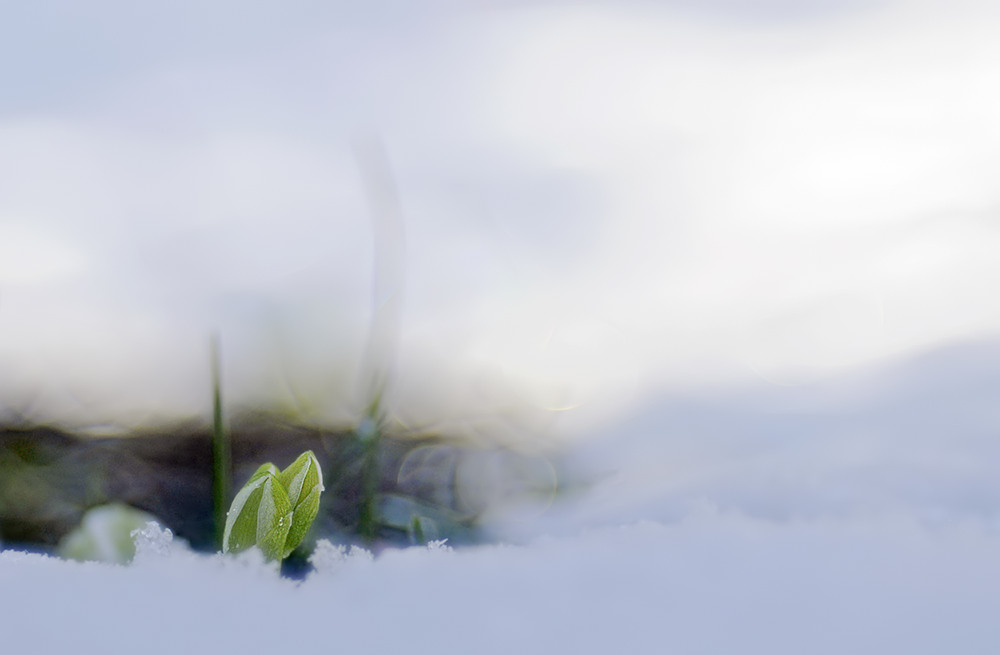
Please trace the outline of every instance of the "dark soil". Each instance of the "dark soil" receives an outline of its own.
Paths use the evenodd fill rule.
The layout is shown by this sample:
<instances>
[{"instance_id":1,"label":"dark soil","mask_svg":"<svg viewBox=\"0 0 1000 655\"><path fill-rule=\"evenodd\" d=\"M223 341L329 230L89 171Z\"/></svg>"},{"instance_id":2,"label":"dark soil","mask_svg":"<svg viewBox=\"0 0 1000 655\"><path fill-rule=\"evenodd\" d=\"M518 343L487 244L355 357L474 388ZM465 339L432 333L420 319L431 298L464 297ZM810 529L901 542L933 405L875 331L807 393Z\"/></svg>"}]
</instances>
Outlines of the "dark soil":
<instances>
[{"instance_id":1,"label":"dark soil","mask_svg":"<svg viewBox=\"0 0 1000 655\"><path fill-rule=\"evenodd\" d=\"M0 428L0 538L6 548L18 545L35 550L52 550L68 532L78 525L85 510L112 502L121 502L150 513L196 550L215 551L212 497L212 436L208 425L186 425L167 429L146 431L115 438L91 438L53 427L14 425ZM326 489L312 539L318 536L348 542L412 543L412 516L420 516L422 523L436 528L430 538L446 537L458 543L475 539L475 511L461 507L453 488L454 472L464 448L434 436L384 436L378 441L377 530L364 539L358 534L362 506L362 473L365 449L351 429L325 429L287 424L265 416L237 422L231 430L233 494L262 462L270 461L283 469L305 450L314 450L323 468ZM408 452L434 444L440 451L433 470L400 481L399 470Z\"/></svg>"}]
</instances>

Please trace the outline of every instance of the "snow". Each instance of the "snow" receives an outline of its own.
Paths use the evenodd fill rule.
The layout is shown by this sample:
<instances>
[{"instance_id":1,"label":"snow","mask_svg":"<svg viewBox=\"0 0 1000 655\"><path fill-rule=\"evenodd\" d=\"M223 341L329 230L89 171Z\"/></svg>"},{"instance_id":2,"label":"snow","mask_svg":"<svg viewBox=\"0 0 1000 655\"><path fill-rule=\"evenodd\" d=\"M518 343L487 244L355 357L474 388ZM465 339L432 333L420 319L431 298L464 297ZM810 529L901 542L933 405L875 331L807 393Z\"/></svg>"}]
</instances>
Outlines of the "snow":
<instances>
[{"instance_id":1,"label":"snow","mask_svg":"<svg viewBox=\"0 0 1000 655\"><path fill-rule=\"evenodd\" d=\"M416 548L386 552L374 561L354 553L332 569L320 568L299 584L280 578L259 560L200 556L184 552L146 553L128 567L73 563L7 551L0 555L4 641L9 651L109 653L260 652L289 647L365 652L490 653L604 653L630 649L678 653L992 653L1000 642L994 609L1000 598L1000 536L976 526L921 527L905 520L864 523L828 520L785 525L710 512L670 525L649 522L585 532L573 538L542 539L523 547L487 546L458 551Z\"/></svg>"}]
</instances>

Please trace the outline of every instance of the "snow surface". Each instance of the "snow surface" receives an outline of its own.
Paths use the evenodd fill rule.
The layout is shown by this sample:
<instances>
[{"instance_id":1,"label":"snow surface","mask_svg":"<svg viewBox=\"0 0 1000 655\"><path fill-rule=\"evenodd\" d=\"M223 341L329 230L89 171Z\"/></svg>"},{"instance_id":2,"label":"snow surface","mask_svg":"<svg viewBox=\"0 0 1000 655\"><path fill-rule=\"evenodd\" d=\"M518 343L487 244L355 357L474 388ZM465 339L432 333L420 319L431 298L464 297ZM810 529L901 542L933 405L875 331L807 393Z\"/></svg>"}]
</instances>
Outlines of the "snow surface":
<instances>
[{"instance_id":1,"label":"snow surface","mask_svg":"<svg viewBox=\"0 0 1000 655\"><path fill-rule=\"evenodd\" d=\"M417 548L383 553L375 562L354 555L331 569L318 570L299 584L282 579L258 561L194 555L186 552L141 553L130 567L74 563L8 551L0 555L1 613L7 652L177 653L182 652L275 652L291 647L313 652L552 653L662 652L667 653L995 653L1000 637L994 611L1000 598L1000 536L970 525L929 529L903 520L865 524L832 520L784 525L709 512L671 525L647 523L591 531L574 538L540 540L527 547L488 546L453 552Z\"/></svg>"}]
</instances>

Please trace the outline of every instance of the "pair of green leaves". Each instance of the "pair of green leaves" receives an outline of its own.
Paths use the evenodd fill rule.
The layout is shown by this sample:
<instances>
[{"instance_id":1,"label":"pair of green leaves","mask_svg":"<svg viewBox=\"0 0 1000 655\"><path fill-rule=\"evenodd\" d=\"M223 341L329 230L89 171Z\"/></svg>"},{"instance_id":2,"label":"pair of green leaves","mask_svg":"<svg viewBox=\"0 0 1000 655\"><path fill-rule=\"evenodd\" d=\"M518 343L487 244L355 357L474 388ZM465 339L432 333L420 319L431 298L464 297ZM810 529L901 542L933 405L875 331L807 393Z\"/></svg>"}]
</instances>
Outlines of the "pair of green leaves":
<instances>
[{"instance_id":1,"label":"pair of green leaves","mask_svg":"<svg viewBox=\"0 0 1000 655\"><path fill-rule=\"evenodd\" d=\"M313 451L307 451L281 472L271 463L263 464L237 494L227 515L223 538L223 552L239 552L256 545L268 559L283 560L302 542L318 512L320 495L323 490L321 469Z\"/></svg>"}]
</instances>

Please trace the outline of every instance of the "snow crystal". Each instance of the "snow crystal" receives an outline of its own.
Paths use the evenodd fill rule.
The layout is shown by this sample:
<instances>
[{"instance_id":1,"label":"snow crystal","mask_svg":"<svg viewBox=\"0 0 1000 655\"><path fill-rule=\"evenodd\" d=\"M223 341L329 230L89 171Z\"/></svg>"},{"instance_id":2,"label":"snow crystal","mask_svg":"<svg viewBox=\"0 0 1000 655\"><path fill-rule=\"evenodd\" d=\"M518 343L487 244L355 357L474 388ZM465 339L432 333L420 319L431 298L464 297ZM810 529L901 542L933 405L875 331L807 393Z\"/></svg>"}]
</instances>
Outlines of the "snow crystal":
<instances>
[{"instance_id":1,"label":"snow crystal","mask_svg":"<svg viewBox=\"0 0 1000 655\"><path fill-rule=\"evenodd\" d=\"M349 550L345 545L333 544L327 539L319 539L316 544L313 552L309 559L314 568L316 573L323 574L334 573L342 569L345 565L362 562L370 562L375 559L371 552L357 546L351 546Z\"/></svg>"},{"instance_id":2,"label":"snow crystal","mask_svg":"<svg viewBox=\"0 0 1000 655\"><path fill-rule=\"evenodd\" d=\"M453 551L452 547L448 546L447 543L448 539L442 539L438 540L433 540L427 543L426 547L428 551L433 552L451 552Z\"/></svg>"},{"instance_id":3,"label":"snow crystal","mask_svg":"<svg viewBox=\"0 0 1000 655\"><path fill-rule=\"evenodd\" d=\"M133 530L131 534L135 544L136 553L135 557L137 560L152 557L166 557L174 550L174 539L172 531L168 528L161 527L156 521L149 521L144 528Z\"/></svg>"}]
</instances>

